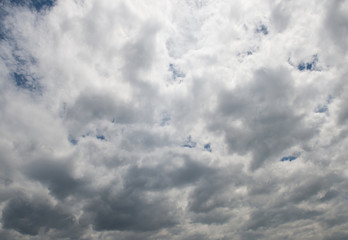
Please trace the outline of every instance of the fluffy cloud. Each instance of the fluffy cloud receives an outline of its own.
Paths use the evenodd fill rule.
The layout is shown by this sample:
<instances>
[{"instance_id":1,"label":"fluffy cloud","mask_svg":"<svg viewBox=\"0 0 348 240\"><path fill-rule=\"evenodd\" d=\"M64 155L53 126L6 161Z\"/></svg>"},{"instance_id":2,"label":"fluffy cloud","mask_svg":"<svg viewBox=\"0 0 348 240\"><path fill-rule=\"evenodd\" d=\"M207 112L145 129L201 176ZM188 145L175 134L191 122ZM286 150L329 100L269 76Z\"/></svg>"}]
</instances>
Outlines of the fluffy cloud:
<instances>
[{"instance_id":1,"label":"fluffy cloud","mask_svg":"<svg viewBox=\"0 0 348 240\"><path fill-rule=\"evenodd\" d=\"M5 1L0 4L0 211L0 239L7 239L254 239L346 239L348 235L347 176L346 168L348 121L347 47L348 5L346 1L271 1L265 0L256 2L199 0L171 1L72 1L68 0L44 1Z\"/></svg>"}]
</instances>

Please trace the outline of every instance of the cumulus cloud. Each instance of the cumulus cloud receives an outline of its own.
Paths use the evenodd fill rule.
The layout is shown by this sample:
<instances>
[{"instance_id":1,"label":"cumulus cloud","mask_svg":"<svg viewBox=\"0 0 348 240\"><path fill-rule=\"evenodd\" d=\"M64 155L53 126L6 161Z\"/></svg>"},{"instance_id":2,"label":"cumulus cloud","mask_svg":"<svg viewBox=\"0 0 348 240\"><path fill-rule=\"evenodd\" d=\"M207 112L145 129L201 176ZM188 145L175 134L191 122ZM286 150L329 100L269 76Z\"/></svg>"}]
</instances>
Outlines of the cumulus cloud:
<instances>
[{"instance_id":1,"label":"cumulus cloud","mask_svg":"<svg viewBox=\"0 0 348 240\"><path fill-rule=\"evenodd\" d=\"M346 166L348 125L347 43L348 5L346 1L271 1L265 0L256 2L199 0L137 1L4 0L0 5L0 239L237 239L346 239L348 223L348 186Z\"/></svg>"}]
</instances>

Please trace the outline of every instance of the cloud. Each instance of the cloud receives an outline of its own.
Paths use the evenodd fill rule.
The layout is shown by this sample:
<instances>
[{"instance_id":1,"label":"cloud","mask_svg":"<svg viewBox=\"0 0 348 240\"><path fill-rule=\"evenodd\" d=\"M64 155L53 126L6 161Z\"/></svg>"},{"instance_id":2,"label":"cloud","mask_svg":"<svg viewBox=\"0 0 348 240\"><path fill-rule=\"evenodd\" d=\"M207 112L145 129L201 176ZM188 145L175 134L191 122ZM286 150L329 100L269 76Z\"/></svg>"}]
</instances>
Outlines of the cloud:
<instances>
[{"instance_id":1,"label":"cloud","mask_svg":"<svg viewBox=\"0 0 348 240\"><path fill-rule=\"evenodd\" d=\"M348 126L347 87L347 20L348 6L346 1L308 1L304 4L298 1L260 2L198 0L176 1L72 1L66 0L46 1L5 1L0 3L0 226L1 239L220 239L345 239L347 235L347 179L346 166Z\"/></svg>"},{"instance_id":2,"label":"cloud","mask_svg":"<svg viewBox=\"0 0 348 240\"><path fill-rule=\"evenodd\" d=\"M271 160L273 155L278 154L296 144L300 144L309 140L315 132L315 129L306 126L302 119L301 115L296 114L293 108L292 98L295 91L294 87L289 83L294 82L289 78L290 73L283 69L276 70L270 69L263 69L255 71L252 82L243 87L230 91L225 91L220 94L219 105L217 112L213 114L219 116L218 121L225 120L222 122L211 122L211 129L214 131L224 131L225 139L230 151L244 154L251 151L253 154L253 160L251 164L251 169L257 169L264 162L268 159Z\"/></svg>"},{"instance_id":3,"label":"cloud","mask_svg":"<svg viewBox=\"0 0 348 240\"><path fill-rule=\"evenodd\" d=\"M292 221L299 220L303 221L307 219L312 219L318 215L320 215L320 212L313 211L309 211L304 209L300 209L292 207L285 207L285 208L274 210L269 209L266 211L259 211L255 213L251 216L252 220L250 222L248 226L248 229L255 230L262 227L276 227L279 225L287 223Z\"/></svg>"},{"instance_id":4,"label":"cloud","mask_svg":"<svg viewBox=\"0 0 348 240\"><path fill-rule=\"evenodd\" d=\"M126 190L113 197L106 193L106 195L91 201L84 209L85 214L82 218L82 221L87 221L91 223L96 231L112 230L129 231L154 231L170 227L176 224L175 217L171 210L171 206L166 204L162 199L148 200L144 198L146 196L127 190Z\"/></svg>"},{"instance_id":5,"label":"cloud","mask_svg":"<svg viewBox=\"0 0 348 240\"><path fill-rule=\"evenodd\" d=\"M78 189L82 187L83 183L83 180L77 179L72 176L71 170L74 166L68 162L64 162L61 160L56 162L45 159L46 160L40 160L30 163L25 172L30 178L39 182L47 186L51 193L51 194L60 199L77 193Z\"/></svg>"},{"instance_id":6,"label":"cloud","mask_svg":"<svg viewBox=\"0 0 348 240\"><path fill-rule=\"evenodd\" d=\"M124 179L125 183L127 189L152 190L160 190L164 189L173 188L183 187L186 185L191 185L203 178L205 178L214 173L215 171L214 169L192 160L189 156L176 157L172 154L168 154L162 157L172 159L177 159L177 163L161 163L157 165L149 167L141 167L135 166L130 168L127 174Z\"/></svg>"},{"instance_id":7,"label":"cloud","mask_svg":"<svg viewBox=\"0 0 348 240\"><path fill-rule=\"evenodd\" d=\"M328 28L330 38L336 45L338 47L342 50L345 51L347 50L347 46L346 42L342 41L342 37L343 39L347 33L347 27L348 19L345 14L346 8L347 7L345 2L343 1L338 0L330 3L326 18L327 30Z\"/></svg>"},{"instance_id":8,"label":"cloud","mask_svg":"<svg viewBox=\"0 0 348 240\"><path fill-rule=\"evenodd\" d=\"M3 228L8 229L12 229L26 235L37 235L41 231L47 232L50 228L59 231L68 231L74 228L77 223L75 217L66 212L63 207L57 206L51 206L46 202L39 199L30 199L19 197L9 201L6 206L3 210L2 214L2 218ZM74 232L68 237L74 238Z\"/></svg>"}]
</instances>

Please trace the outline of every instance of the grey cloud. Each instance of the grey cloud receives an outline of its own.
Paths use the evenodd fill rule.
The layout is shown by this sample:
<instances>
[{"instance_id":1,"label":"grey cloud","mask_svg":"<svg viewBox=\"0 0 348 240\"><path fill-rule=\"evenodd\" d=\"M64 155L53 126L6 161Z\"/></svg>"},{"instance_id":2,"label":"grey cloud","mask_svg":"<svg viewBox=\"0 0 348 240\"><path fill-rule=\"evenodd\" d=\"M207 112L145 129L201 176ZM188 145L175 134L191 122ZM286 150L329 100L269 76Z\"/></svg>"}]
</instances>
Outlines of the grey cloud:
<instances>
[{"instance_id":1,"label":"grey cloud","mask_svg":"<svg viewBox=\"0 0 348 240\"><path fill-rule=\"evenodd\" d=\"M330 191L330 187L335 184L340 183L338 182L343 181L336 175L332 174L327 176L318 178L314 177L313 178L306 181L299 186L295 188L289 193L290 197L286 200L289 200L285 202L299 203L305 200L307 200L318 193L323 190ZM326 196L327 201L328 199L330 195ZM325 199L326 194L323 198Z\"/></svg>"},{"instance_id":2,"label":"grey cloud","mask_svg":"<svg viewBox=\"0 0 348 240\"><path fill-rule=\"evenodd\" d=\"M279 208L263 210L264 209L257 210L251 215L250 219L246 225L247 229L256 230L260 228L275 228L283 224L290 222L305 220L310 220L315 221L315 217L316 217L324 213L318 211L298 208L291 205L286 205L285 207Z\"/></svg>"},{"instance_id":3,"label":"grey cloud","mask_svg":"<svg viewBox=\"0 0 348 240\"><path fill-rule=\"evenodd\" d=\"M136 39L128 43L123 47L122 52L125 61L122 70L123 75L126 81L132 84L133 97L139 104L141 109L145 110L148 117L154 113L154 107L153 102L158 100L159 93L158 90L158 86L153 85L147 76L147 74L153 67L156 50L156 37L160 27L160 23L155 19L151 19L141 23L140 28L137 33L138 35Z\"/></svg>"},{"instance_id":4,"label":"grey cloud","mask_svg":"<svg viewBox=\"0 0 348 240\"><path fill-rule=\"evenodd\" d=\"M137 41L136 41L125 46L124 51L126 62L126 66L125 70L128 76L130 76L140 70L147 69L151 67L154 55L155 39L157 32L159 28L159 24L154 20L150 20L142 24ZM132 78L129 79L132 80ZM140 76L135 76L138 77Z\"/></svg>"},{"instance_id":5,"label":"grey cloud","mask_svg":"<svg viewBox=\"0 0 348 240\"><path fill-rule=\"evenodd\" d=\"M198 234L193 234L189 236L182 238L182 240L204 240L209 239L207 235L206 237L206 235L197 233Z\"/></svg>"},{"instance_id":6,"label":"grey cloud","mask_svg":"<svg viewBox=\"0 0 348 240\"><path fill-rule=\"evenodd\" d=\"M279 176L274 178L268 178L264 185L262 182L257 189L253 188L248 194L246 201L255 208L250 216L250 219L245 223L244 228L250 233L261 234L278 229L286 229L288 225L281 226L285 224L295 225L299 228L304 224L309 225L317 223L321 223L323 232L336 228L341 225L346 225L345 212L334 214L340 207L337 204L338 197L341 193L334 189L341 189L344 182L340 176L335 174L317 175L302 172L295 173L288 177ZM320 209L315 206L324 202L331 210ZM333 214L339 217L340 221L336 221L329 215ZM253 179L253 183L248 185L255 185L257 179ZM268 190L267 184L271 186L272 190ZM297 179L301 179L300 183ZM263 191L264 187L267 190ZM246 240L249 237L245 236Z\"/></svg>"},{"instance_id":7,"label":"grey cloud","mask_svg":"<svg viewBox=\"0 0 348 240\"><path fill-rule=\"evenodd\" d=\"M285 5L284 2L282 2L278 4L273 8L271 16L272 16L272 22L274 25L277 31L280 32L284 31L288 26L290 21L290 16L288 12L287 11L287 6L283 6Z\"/></svg>"},{"instance_id":8,"label":"grey cloud","mask_svg":"<svg viewBox=\"0 0 348 240\"><path fill-rule=\"evenodd\" d=\"M293 95L295 91L290 74L287 70L281 68L279 69L261 69L256 71L252 81L231 91L225 91L220 95L219 102L219 107L214 115L222 117L223 121L211 123L210 129L214 131L222 131L225 135L225 141L228 146L231 153L245 154L249 152L253 152L253 160L250 168L254 170L260 167L266 162L271 160L283 151L295 145L303 143L310 139L315 134L315 130L304 124L303 117L294 111L293 102ZM239 119L242 123L241 127L232 126L228 123Z\"/></svg>"},{"instance_id":9,"label":"grey cloud","mask_svg":"<svg viewBox=\"0 0 348 240\"><path fill-rule=\"evenodd\" d=\"M196 222L209 225L220 225L224 224L229 221L231 217L232 217L230 213L226 213L225 210L226 209L215 209L210 212L206 213L199 213L193 218L194 222Z\"/></svg>"},{"instance_id":10,"label":"grey cloud","mask_svg":"<svg viewBox=\"0 0 348 240\"><path fill-rule=\"evenodd\" d=\"M149 199L145 195L131 189L126 189L114 196L108 192L104 192L90 202L85 208L85 213L81 220L92 224L94 229L97 231L113 230L126 231L154 231L174 226L177 222L175 215L172 210L172 207L162 198Z\"/></svg>"},{"instance_id":11,"label":"grey cloud","mask_svg":"<svg viewBox=\"0 0 348 240\"><path fill-rule=\"evenodd\" d=\"M80 124L82 123L86 124L91 121L101 119L112 121L114 119L118 124L127 123L133 123L136 119L136 111L130 106L126 106L126 104L118 103L115 98L110 93L106 92L101 92L91 91L82 93L76 100L74 104L67 109L66 117L68 120L72 120L76 121Z\"/></svg>"},{"instance_id":12,"label":"grey cloud","mask_svg":"<svg viewBox=\"0 0 348 240\"><path fill-rule=\"evenodd\" d=\"M1 153L0 160L0 184L4 184L6 185L10 184L13 180L12 180L14 172L14 167L11 160L13 159L9 146L4 145L0 144L0 149Z\"/></svg>"},{"instance_id":13,"label":"grey cloud","mask_svg":"<svg viewBox=\"0 0 348 240\"><path fill-rule=\"evenodd\" d=\"M259 233L249 230L248 231L244 231L241 235L241 239L244 240L250 240L259 239L263 239L264 235L264 234Z\"/></svg>"},{"instance_id":14,"label":"grey cloud","mask_svg":"<svg viewBox=\"0 0 348 240\"><path fill-rule=\"evenodd\" d=\"M279 190L279 186L280 187L278 182L274 180L273 181L269 179L253 179L251 183L248 184L248 194L253 195L251 196L262 195L269 195Z\"/></svg>"},{"instance_id":15,"label":"grey cloud","mask_svg":"<svg viewBox=\"0 0 348 240\"><path fill-rule=\"evenodd\" d=\"M152 68L154 57L156 42L156 36L160 26L159 22L154 19L153 20L149 20L142 23L140 28L137 33L138 35L134 42L130 42L124 46L122 52L124 56L125 63L122 70L124 76L126 80L132 83L133 89L134 97L140 100L139 102L149 111L149 107L151 104L151 100L154 100L154 97L157 96L157 92L156 87L151 85L146 78L146 72Z\"/></svg>"},{"instance_id":16,"label":"grey cloud","mask_svg":"<svg viewBox=\"0 0 348 240\"><path fill-rule=\"evenodd\" d=\"M335 190L329 190L329 192L328 190L322 198L320 198L320 201L323 202L329 201L336 198L339 194L339 192Z\"/></svg>"},{"instance_id":17,"label":"grey cloud","mask_svg":"<svg viewBox=\"0 0 348 240\"><path fill-rule=\"evenodd\" d=\"M329 218L326 218L323 222L326 227L330 228L342 225L347 225L348 221L348 215L343 215L343 213L336 213L338 214L333 217Z\"/></svg>"},{"instance_id":18,"label":"grey cloud","mask_svg":"<svg viewBox=\"0 0 348 240\"><path fill-rule=\"evenodd\" d=\"M75 102L70 105L68 105L65 116L65 123L73 139L80 137L83 135L88 134L89 130L87 130L91 125L97 127L99 122L105 122L124 125L132 125L141 122L145 124L147 123L151 123L153 117L150 110L141 106L137 107L132 104L132 102L125 102L120 100L109 91L105 90L106 92L90 90L81 93L78 97ZM144 137L148 140L152 140L152 136L146 136L146 131L144 131ZM147 144L151 144L149 141L142 143ZM92 128L92 132L96 130ZM133 145L137 145L135 141ZM128 133L128 137L131 138L131 137ZM136 140L139 141L140 138Z\"/></svg>"},{"instance_id":19,"label":"grey cloud","mask_svg":"<svg viewBox=\"0 0 348 240\"><path fill-rule=\"evenodd\" d=\"M17 239L19 238L14 238L10 232L5 230L6 231L2 230L0 232L0 238L4 240Z\"/></svg>"},{"instance_id":20,"label":"grey cloud","mask_svg":"<svg viewBox=\"0 0 348 240\"><path fill-rule=\"evenodd\" d=\"M335 93L337 99L335 100L339 102L338 106L339 108L337 114L337 121L340 125L344 126L347 124L348 116L348 108L346 104L345 104L348 99L348 86L347 81L348 75L347 71L340 76L340 82L339 80L336 86ZM341 134L344 135L346 134L346 129L342 130Z\"/></svg>"},{"instance_id":21,"label":"grey cloud","mask_svg":"<svg viewBox=\"0 0 348 240\"><path fill-rule=\"evenodd\" d=\"M152 151L157 148L159 148L173 144L172 143L170 139L170 137L165 135L163 136L158 133L147 130L148 129L140 130L134 129L133 131L131 130L128 132L124 134L124 138L121 143L122 147L130 151L137 149L143 151L148 151L146 152Z\"/></svg>"},{"instance_id":22,"label":"grey cloud","mask_svg":"<svg viewBox=\"0 0 348 240\"><path fill-rule=\"evenodd\" d=\"M18 197L10 200L5 207L2 212L2 221L4 229L12 229L17 231L23 234L36 235L41 231L47 232L48 230L53 229L60 231L69 231L69 229L73 229L77 223L75 218L70 214L64 210L63 206L51 206L48 202L38 199L30 199L23 197L18 196ZM70 236L73 238L73 235Z\"/></svg>"},{"instance_id":23,"label":"grey cloud","mask_svg":"<svg viewBox=\"0 0 348 240\"><path fill-rule=\"evenodd\" d=\"M209 180L211 181L206 181L196 187L190 197L189 210L195 213L208 213L217 208L228 207L231 203L226 196L223 195L223 191L228 187L228 184L219 182L210 176ZM226 181L226 179L223 180Z\"/></svg>"},{"instance_id":24,"label":"grey cloud","mask_svg":"<svg viewBox=\"0 0 348 240\"><path fill-rule=\"evenodd\" d=\"M70 195L78 193L81 189L84 183L84 180L74 178L72 174L73 164L62 160L58 161L56 160L47 159L31 162L25 170L27 174L31 179L36 180L43 184L47 186L51 193L58 198L62 199Z\"/></svg>"},{"instance_id":25,"label":"grey cloud","mask_svg":"<svg viewBox=\"0 0 348 240\"><path fill-rule=\"evenodd\" d=\"M334 233L324 238L324 240L344 240L348 238L348 233L344 232L338 232Z\"/></svg>"},{"instance_id":26,"label":"grey cloud","mask_svg":"<svg viewBox=\"0 0 348 240\"><path fill-rule=\"evenodd\" d=\"M298 205L304 202L314 204L321 202L325 202L332 205L334 198L342 193L336 190L344 181L339 175L330 173L325 175L306 174L302 172L299 173L295 173L287 177L275 177L263 179L249 179L250 183L248 185L248 196L249 200L253 206L256 206L266 208L265 204L267 204L267 208L272 209L284 206L284 204L289 205ZM298 179L302 179L299 183Z\"/></svg>"},{"instance_id":27,"label":"grey cloud","mask_svg":"<svg viewBox=\"0 0 348 240\"><path fill-rule=\"evenodd\" d=\"M197 183L189 198L189 210L195 213L203 213L208 214L213 210L226 207L231 208L238 207L239 201L238 197L233 197L228 193L231 191L237 186L241 186L246 179L247 179L244 173L240 172L240 166L236 165L237 166L229 166L228 169L222 170L222 169L204 177L201 181ZM208 215L204 217L209 217Z\"/></svg>"},{"instance_id":28,"label":"grey cloud","mask_svg":"<svg viewBox=\"0 0 348 240\"><path fill-rule=\"evenodd\" d=\"M347 11L346 13L343 7L344 1L340 0L333 0L335 1L330 1L329 6L327 9L326 24L324 31L328 32L330 37L335 44L342 50L346 52L348 48L347 40L346 42L345 39L347 38L348 30L348 22Z\"/></svg>"},{"instance_id":29,"label":"grey cloud","mask_svg":"<svg viewBox=\"0 0 348 240\"><path fill-rule=\"evenodd\" d=\"M338 194L335 189L341 183L342 179L333 174L329 174L326 176L321 176L311 175L307 176L302 173L300 174L295 174L290 177L284 178L277 178L268 180L268 181L257 184L258 179L253 179L249 185L256 186L248 188L248 201L250 201L253 206L263 208L265 212L271 211L275 209L290 205L297 206L304 202L313 205L323 202L327 204L333 204L331 194ZM303 179L299 183L297 179Z\"/></svg>"},{"instance_id":30,"label":"grey cloud","mask_svg":"<svg viewBox=\"0 0 348 240\"><path fill-rule=\"evenodd\" d=\"M163 163L152 167L131 167L125 177L125 187L128 189L151 190L161 190L165 189L182 187L191 184L193 184L203 178L206 178L210 176L215 173L215 170L191 159L187 156L177 156L170 154L163 156ZM181 161L183 162L182 166L177 166L178 163L175 163L175 161Z\"/></svg>"}]
</instances>

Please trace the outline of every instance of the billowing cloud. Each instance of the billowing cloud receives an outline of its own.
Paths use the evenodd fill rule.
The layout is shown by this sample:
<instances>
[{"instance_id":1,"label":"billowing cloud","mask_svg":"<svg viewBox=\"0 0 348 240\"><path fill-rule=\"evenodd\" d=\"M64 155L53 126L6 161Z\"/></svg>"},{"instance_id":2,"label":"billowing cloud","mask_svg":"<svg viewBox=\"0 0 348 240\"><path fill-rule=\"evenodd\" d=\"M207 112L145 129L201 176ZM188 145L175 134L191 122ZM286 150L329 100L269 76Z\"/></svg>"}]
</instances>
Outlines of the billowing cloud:
<instances>
[{"instance_id":1,"label":"billowing cloud","mask_svg":"<svg viewBox=\"0 0 348 240\"><path fill-rule=\"evenodd\" d=\"M185 0L161 1L112 1L28 0L18 1L4 0L0 5L0 239L178 239L268 239L346 239L348 235L348 186L346 166L348 125L347 43L348 5L346 1L271 1L265 0L251 3L244 1Z\"/></svg>"}]
</instances>

